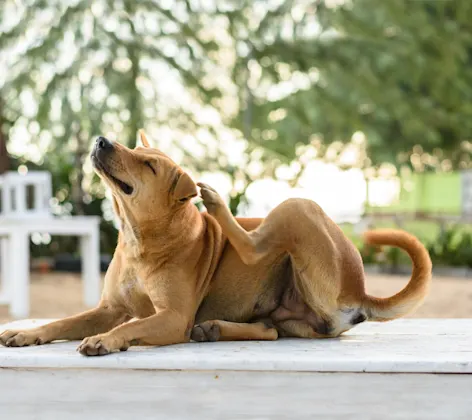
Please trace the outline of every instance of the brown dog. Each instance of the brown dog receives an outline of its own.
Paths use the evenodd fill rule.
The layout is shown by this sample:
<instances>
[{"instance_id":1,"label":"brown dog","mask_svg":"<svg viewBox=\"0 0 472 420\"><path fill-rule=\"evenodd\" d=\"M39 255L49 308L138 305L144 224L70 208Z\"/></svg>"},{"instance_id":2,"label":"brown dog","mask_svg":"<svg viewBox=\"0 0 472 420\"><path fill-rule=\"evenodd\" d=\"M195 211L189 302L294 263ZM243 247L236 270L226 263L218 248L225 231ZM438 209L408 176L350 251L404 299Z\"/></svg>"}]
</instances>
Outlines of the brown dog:
<instances>
[{"instance_id":1,"label":"brown dog","mask_svg":"<svg viewBox=\"0 0 472 420\"><path fill-rule=\"evenodd\" d=\"M385 230L368 232L366 236L367 243L397 246L407 251L413 262L413 275L407 286L393 297L381 299L366 295L364 288L364 272L361 258L357 250L340 229L313 201L291 198L275 208L266 219L235 219L217 193L207 185L199 184L207 213L200 213L189 200L197 195L197 187L190 177L166 155L150 147L142 132L143 147L132 150L101 137L97 141L92 153L92 161L97 172L113 193L115 211L121 223L117 248L106 276L101 301L96 309L33 329L21 331L5 331L0 336L0 343L6 346L23 346L48 343L54 340L83 340L78 349L84 355L103 355L135 345L165 345L190 341L243 340L274 340L279 336L315 338L320 337L335 337L366 320L385 321L406 315L418 306L426 295L431 276L431 261L425 248L417 239L402 231Z\"/></svg>"}]
</instances>

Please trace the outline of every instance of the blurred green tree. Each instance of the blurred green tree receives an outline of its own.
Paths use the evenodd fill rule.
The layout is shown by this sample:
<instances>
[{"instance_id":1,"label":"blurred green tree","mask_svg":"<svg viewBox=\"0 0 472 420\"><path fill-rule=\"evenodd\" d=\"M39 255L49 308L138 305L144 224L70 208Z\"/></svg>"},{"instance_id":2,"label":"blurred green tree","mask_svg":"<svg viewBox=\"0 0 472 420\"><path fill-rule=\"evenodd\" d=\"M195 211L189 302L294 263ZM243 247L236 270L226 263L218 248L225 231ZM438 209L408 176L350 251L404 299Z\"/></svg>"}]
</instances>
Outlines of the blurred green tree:
<instances>
[{"instance_id":1,"label":"blurred green tree","mask_svg":"<svg viewBox=\"0 0 472 420\"><path fill-rule=\"evenodd\" d=\"M194 105L208 103L220 94L206 75L211 72L213 60L211 54L219 47L209 34L205 35L205 28L210 25L208 12L194 13L192 2L181 1L163 6L163 2L126 0L116 1L6 0L0 9L0 97L2 106L0 112L1 146L5 146L9 132L25 144L23 149L15 142L13 149L20 150L18 164L25 163L32 169L39 167L50 171L53 176L53 188L61 213L82 214L101 214L104 197L104 188L87 168L86 159L93 139L99 134L118 133L120 140L131 147L135 147L137 130L151 120L155 126L166 125L179 130L193 132L198 123L189 108ZM185 109L178 100L171 103L167 99L174 94L167 89L165 79L158 87L156 81L164 76L171 79L169 85L184 86L189 104ZM105 251L111 252L115 237L109 220L102 223L102 232L107 232ZM6 160L3 148L1 163L6 167Z\"/></svg>"},{"instance_id":2,"label":"blurred green tree","mask_svg":"<svg viewBox=\"0 0 472 420\"><path fill-rule=\"evenodd\" d=\"M89 190L93 192L92 199L103 198L103 190L96 186L96 179L84 179L84 164L93 138L101 133L118 132L120 139L131 147L135 147L137 130L150 120L157 124L170 124L182 130L193 131L196 125L195 115L180 108L179 104L167 105L156 87L155 78L167 73L173 74L189 92L189 96L197 103L206 103L218 96L218 90L211 86L211 79L203 80L212 65L211 52L217 49L216 42L202 33L208 24L208 12L193 13L191 2L180 1L165 7L158 1L103 1L5 0L0 13L0 51L3 67L0 79L0 96L3 100L2 119L12 122L7 129L3 123L3 132L25 128L35 152L41 144L43 156L35 156L34 163L44 163L43 167L53 173L56 192L60 190L66 193L60 195L62 203L73 203L72 214L85 214L90 197ZM22 161L32 158L25 152Z\"/></svg>"},{"instance_id":3,"label":"blurred green tree","mask_svg":"<svg viewBox=\"0 0 472 420\"><path fill-rule=\"evenodd\" d=\"M418 170L444 170L471 167L472 97L472 74L469 68L472 61L472 25L469 18L472 12L472 3L467 1L354 0L350 1L326 1L312 2L282 2L272 23L264 27L246 40L249 72L257 81L251 91L251 99L241 110L234 124L243 130L244 116L250 108L252 119L251 140L265 149L290 161L296 158L297 145L314 143L322 151L322 145L337 142L349 142L355 132L361 131L366 134L368 158L364 164L390 162L399 165L406 163Z\"/></svg>"}]
</instances>

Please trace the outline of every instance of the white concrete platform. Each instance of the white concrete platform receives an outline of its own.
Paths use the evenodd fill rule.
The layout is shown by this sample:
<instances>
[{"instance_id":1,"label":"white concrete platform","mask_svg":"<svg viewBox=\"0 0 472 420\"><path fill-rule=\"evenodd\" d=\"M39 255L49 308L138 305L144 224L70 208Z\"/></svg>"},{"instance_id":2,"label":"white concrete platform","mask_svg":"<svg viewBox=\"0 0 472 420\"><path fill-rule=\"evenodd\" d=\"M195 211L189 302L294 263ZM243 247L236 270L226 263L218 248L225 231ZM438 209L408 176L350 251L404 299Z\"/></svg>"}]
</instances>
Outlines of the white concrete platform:
<instances>
[{"instance_id":1,"label":"white concrete platform","mask_svg":"<svg viewBox=\"0 0 472 420\"><path fill-rule=\"evenodd\" d=\"M286 339L273 342L250 342L194 343L157 348L134 347L125 352L101 357L83 357L75 351L78 343L60 343L28 348L0 348L0 419L5 412L13 419L58 418L67 416L68 420L93 415L97 418L124 419L132 415L155 419L291 419L318 418L407 419L472 419L472 345L472 319L451 320L401 320L384 324L368 323L358 326L341 338L329 340L300 340ZM46 321L20 321L0 327L0 329L31 327Z\"/></svg>"}]
</instances>

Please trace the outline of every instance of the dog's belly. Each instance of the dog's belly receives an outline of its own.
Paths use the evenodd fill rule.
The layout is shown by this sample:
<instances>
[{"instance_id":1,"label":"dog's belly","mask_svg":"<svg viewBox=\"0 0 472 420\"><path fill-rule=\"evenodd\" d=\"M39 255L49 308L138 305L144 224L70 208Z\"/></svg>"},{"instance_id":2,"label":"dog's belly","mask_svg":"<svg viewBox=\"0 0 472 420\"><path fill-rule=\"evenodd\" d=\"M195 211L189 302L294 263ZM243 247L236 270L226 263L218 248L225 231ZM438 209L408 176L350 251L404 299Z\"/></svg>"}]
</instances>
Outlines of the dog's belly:
<instances>
[{"instance_id":1,"label":"dog's belly","mask_svg":"<svg viewBox=\"0 0 472 420\"><path fill-rule=\"evenodd\" d=\"M281 254L267 258L254 265L246 265L242 263L234 250L230 248L225 252L212 282L209 292L200 306L196 318L196 323L201 323L208 320L222 320L234 322L255 322L260 320L273 325L278 331L280 336L303 337L308 338L336 336L365 320L365 315L357 308L340 308L334 307L328 312L320 310L327 307L321 300L319 310L308 306L299 288L303 282L316 282L320 279L306 277L298 272L288 254ZM300 289L310 290L309 286ZM321 295L317 299L324 299Z\"/></svg>"},{"instance_id":2,"label":"dog's belly","mask_svg":"<svg viewBox=\"0 0 472 420\"><path fill-rule=\"evenodd\" d=\"M286 253L270 256L253 265L245 265L231 246L227 245L211 283L209 290L198 310L195 323L216 319L237 322L247 322L253 319L266 316L277 307L287 281L291 271L290 257Z\"/></svg>"}]
</instances>

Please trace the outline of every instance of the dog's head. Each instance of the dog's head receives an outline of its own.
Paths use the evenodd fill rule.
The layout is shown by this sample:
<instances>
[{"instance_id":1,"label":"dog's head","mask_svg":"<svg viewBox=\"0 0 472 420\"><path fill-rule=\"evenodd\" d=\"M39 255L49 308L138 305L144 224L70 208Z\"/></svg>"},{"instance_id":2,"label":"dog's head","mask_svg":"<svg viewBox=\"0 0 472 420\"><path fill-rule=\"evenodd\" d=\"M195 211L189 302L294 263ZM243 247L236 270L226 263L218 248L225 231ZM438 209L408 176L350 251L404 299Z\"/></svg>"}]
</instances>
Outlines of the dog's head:
<instances>
[{"instance_id":1,"label":"dog's head","mask_svg":"<svg viewBox=\"0 0 472 420\"><path fill-rule=\"evenodd\" d=\"M93 148L91 155L92 162L96 172L110 188L113 194L115 210L121 218L132 218L135 223L144 222L153 218L166 216L189 203L191 198L197 196L197 187L190 177L174 162L166 155L158 150L150 147L144 133L140 131L141 140L144 146L131 149L102 137L98 138Z\"/></svg>"}]
</instances>

